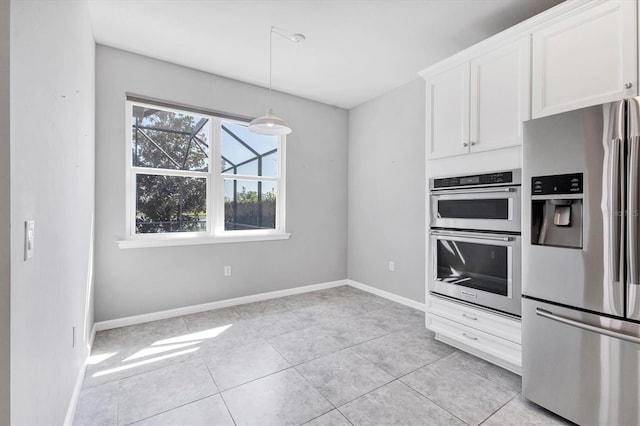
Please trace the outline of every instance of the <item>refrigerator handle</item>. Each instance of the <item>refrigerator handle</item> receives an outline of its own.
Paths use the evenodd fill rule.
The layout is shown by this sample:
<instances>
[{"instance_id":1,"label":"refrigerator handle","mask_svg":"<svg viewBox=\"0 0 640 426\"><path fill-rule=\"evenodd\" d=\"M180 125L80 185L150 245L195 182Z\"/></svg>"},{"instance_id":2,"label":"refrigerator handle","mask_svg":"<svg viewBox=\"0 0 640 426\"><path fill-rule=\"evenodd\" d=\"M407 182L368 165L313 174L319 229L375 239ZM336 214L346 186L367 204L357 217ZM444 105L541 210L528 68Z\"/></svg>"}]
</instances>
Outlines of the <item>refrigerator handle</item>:
<instances>
[{"instance_id":1,"label":"refrigerator handle","mask_svg":"<svg viewBox=\"0 0 640 426\"><path fill-rule=\"evenodd\" d=\"M634 285L638 285L638 235L637 231L639 206L638 203L638 171L639 149L638 143L640 142L638 137L634 137L629 140L630 145L628 165L628 179L627 183L628 193L627 218L628 272L628 282Z\"/></svg>"},{"instance_id":2,"label":"refrigerator handle","mask_svg":"<svg viewBox=\"0 0 640 426\"><path fill-rule=\"evenodd\" d=\"M626 177L623 172L625 167L624 160L624 141L627 135L625 131L625 101L620 101L613 104L610 112L608 138L609 142L607 156L605 160L606 178L606 196L608 215L607 219L608 229L608 252L607 257L609 277L609 286L621 285L624 258L622 256L623 251L624 215L624 199L622 195L625 191L624 186L626 182Z\"/></svg>"},{"instance_id":3,"label":"refrigerator handle","mask_svg":"<svg viewBox=\"0 0 640 426\"><path fill-rule=\"evenodd\" d=\"M607 209L609 213L608 222L609 230L608 234L609 238L609 247L608 254L609 260L609 280L611 285L620 282L620 248L622 221L621 194L620 155L622 140L618 139L612 139L610 143L610 149L608 165L607 200Z\"/></svg>"},{"instance_id":4,"label":"refrigerator handle","mask_svg":"<svg viewBox=\"0 0 640 426\"><path fill-rule=\"evenodd\" d=\"M640 320L640 283L638 259L638 225L640 212L639 191L640 134L640 98L632 98L628 100L628 116L627 137L630 145L627 186L628 196L627 218L628 276L626 285L627 295L627 303L626 310L628 318L633 319Z\"/></svg>"},{"instance_id":5,"label":"refrigerator handle","mask_svg":"<svg viewBox=\"0 0 640 426\"><path fill-rule=\"evenodd\" d=\"M604 328L591 325L555 314L543 309L536 308L536 315L555 321L568 325L607 336L614 338L637 344L640 344L640 338Z\"/></svg>"}]
</instances>

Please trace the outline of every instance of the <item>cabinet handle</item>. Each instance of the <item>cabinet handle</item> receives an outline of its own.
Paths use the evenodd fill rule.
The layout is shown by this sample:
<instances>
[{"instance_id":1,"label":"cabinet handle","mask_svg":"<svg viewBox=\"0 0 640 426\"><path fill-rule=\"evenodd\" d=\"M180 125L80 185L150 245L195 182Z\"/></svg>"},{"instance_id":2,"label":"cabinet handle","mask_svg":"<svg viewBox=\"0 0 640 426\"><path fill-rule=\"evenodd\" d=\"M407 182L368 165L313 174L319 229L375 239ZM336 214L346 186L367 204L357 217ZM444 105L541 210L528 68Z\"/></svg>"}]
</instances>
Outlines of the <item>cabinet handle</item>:
<instances>
[{"instance_id":1,"label":"cabinet handle","mask_svg":"<svg viewBox=\"0 0 640 426\"><path fill-rule=\"evenodd\" d=\"M474 146L478 143L476 141L471 141L471 146Z\"/></svg>"},{"instance_id":2,"label":"cabinet handle","mask_svg":"<svg viewBox=\"0 0 640 426\"><path fill-rule=\"evenodd\" d=\"M462 146L463 144L463 147L468 147L469 144L467 142L463 142Z\"/></svg>"},{"instance_id":3,"label":"cabinet handle","mask_svg":"<svg viewBox=\"0 0 640 426\"><path fill-rule=\"evenodd\" d=\"M463 336L467 338L472 340L477 341L478 339L477 337L471 336L466 333L462 332Z\"/></svg>"},{"instance_id":4,"label":"cabinet handle","mask_svg":"<svg viewBox=\"0 0 640 426\"><path fill-rule=\"evenodd\" d=\"M462 313L462 316L466 318L474 321L478 321L478 318L476 317L471 316L466 314L467 313Z\"/></svg>"},{"instance_id":5,"label":"cabinet handle","mask_svg":"<svg viewBox=\"0 0 640 426\"><path fill-rule=\"evenodd\" d=\"M627 89L629 89L633 87L633 84L630 82L627 83L623 86Z\"/></svg>"}]
</instances>

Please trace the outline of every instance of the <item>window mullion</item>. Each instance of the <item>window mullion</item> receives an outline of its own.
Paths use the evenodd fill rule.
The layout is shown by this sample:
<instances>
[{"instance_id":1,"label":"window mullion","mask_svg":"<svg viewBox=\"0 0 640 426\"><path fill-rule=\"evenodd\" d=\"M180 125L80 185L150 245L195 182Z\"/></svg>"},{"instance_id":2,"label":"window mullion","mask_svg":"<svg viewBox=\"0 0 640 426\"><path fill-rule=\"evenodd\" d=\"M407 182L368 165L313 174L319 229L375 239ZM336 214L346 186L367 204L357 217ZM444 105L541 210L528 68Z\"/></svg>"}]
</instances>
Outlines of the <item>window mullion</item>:
<instances>
[{"instance_id":1,"label":"window mullion","mask_svg":"<svg viewBox=\"0 0 640 426\"><path fill-rule=\"evenodd\" d=\"M210 170L212 174L212 187L211 200L213 220L213 233L217 235L224 227L224 181L221 176L222 170L222 156L221 139L222 123L220 118L214 117L211 122L211 129L212 135L211 137L212 143L210 147L210 152L212 151L212 158Z\"/></svg>"}]
</instances>

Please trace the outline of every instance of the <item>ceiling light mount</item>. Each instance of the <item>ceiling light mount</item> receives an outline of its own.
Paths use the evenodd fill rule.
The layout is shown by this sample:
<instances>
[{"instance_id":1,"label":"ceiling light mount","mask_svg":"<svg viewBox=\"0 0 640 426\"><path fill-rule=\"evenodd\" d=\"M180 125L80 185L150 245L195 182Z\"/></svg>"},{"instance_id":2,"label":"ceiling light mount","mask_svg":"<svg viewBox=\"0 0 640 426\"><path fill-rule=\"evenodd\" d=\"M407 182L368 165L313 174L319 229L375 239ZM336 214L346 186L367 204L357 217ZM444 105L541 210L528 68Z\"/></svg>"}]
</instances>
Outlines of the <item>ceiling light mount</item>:
<instances>
[{"instance_id":1,"label":"ceiling light mount","mask_svg":"<svg viewBox=\"0 0 640 426\"><path fill-rule=\"evenodd\" d=\"M297 34L290 33L284 30L272 26L271 29L271 33L275 33L295 43L299 43L304 41L306 38L303 34L295 33Z\"/></svg>"},{"instance_id":2,"label":"ceiling light mount","mask_svg":"<svg viewBox=\"0 0 640 426\"><path fill-rule=\"evenodd\" d=\"M267 135L285 135L291 133L291 128L280 118L274 115L271 108L272 100L272 58L273 34L275 33L292 42L297 43L303 42L306 38L303 34L294 34L272 26L270 29L269 66L269 106L265 115L252 120L249 126L249 130L255 133Z\"/></svg>"}]
</instances>

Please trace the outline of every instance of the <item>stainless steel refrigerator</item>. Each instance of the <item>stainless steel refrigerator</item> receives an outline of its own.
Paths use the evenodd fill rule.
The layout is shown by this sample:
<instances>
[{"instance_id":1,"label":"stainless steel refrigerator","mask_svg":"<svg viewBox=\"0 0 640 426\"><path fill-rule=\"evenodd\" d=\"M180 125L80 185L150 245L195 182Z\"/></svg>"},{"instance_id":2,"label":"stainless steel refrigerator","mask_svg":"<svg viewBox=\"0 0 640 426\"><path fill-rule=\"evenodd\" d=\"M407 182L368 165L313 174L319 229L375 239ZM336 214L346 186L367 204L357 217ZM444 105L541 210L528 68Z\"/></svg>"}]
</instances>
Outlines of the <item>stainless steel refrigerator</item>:
<instances>
[{"instance_id":1,"label":"stainless steel refrigerator","mask_svg":"<svg viewBox=\"0 0 640 426\"><path fill-rule=\"evenodd\" d=\"M522 228L523 308L522 312L523 346L523 395L534 402L578 424L605 425L640 425L640 176L640 97L583 109L529 121L524 124L523 169L523 219Z\"/></svg>"}]
</instances>

